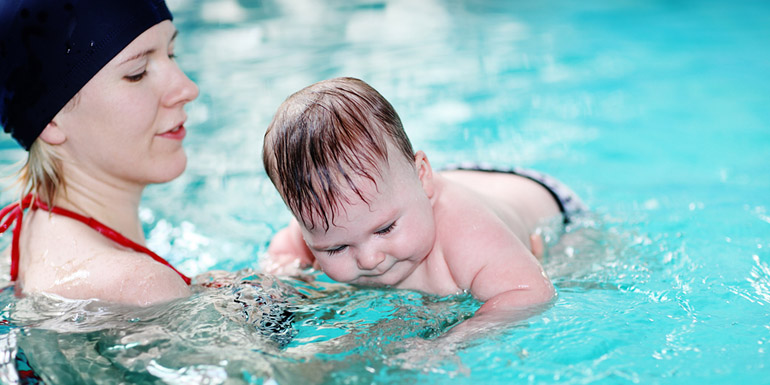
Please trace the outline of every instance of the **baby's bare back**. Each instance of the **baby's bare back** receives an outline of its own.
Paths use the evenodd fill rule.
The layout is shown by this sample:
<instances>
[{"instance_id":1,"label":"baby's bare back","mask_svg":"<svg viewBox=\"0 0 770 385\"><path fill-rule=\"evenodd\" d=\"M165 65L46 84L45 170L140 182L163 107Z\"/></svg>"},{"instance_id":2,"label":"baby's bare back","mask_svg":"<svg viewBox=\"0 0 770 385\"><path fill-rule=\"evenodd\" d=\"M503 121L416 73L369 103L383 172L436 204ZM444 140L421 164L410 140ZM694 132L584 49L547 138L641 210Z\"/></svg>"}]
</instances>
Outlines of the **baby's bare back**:
<instances>
[{"instance_id":1,"label":"baby's bare back","mask_svg":"<svg viewBox=\"0 0 770 385\"><path fill-rule=\"evenodd\" d=\"M520 239L527 240L541 222L560 214L559 206L549 191L536 182L524 177L508 173L462 170L443 171L439 174L450 184L454 184L474 195L512 229Z\"/></svg>"}]
</instances>

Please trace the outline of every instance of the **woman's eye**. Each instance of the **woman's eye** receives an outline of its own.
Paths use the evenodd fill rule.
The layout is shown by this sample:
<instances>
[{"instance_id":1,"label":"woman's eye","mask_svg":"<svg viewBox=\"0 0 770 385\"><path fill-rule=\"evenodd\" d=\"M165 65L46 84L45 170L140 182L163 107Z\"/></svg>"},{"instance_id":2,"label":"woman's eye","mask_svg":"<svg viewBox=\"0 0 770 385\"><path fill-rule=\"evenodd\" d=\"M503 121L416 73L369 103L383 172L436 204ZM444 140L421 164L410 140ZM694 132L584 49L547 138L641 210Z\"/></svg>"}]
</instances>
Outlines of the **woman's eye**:
<instances>
[{"instance_id":1,"label":"woman's eye","mask_svg":"<svg viewBox=\"0 0 770 385\"><path fill-rule=\"evenodd\" d=\"M394 222L382 229L375 232L378 235L384 235L390 233L394 228L396 223Z\"/></svg>"},{"instance_id":2,"label":"woman's eye","mask_svg":"<svg viewBox=\"0 0 770 385\"><path fill-rule=\"evenodd\" d=\"M173 53L169 53L168 55L169 59L173 59L172 60L176 59L177 56Z\"/></svg>"},{"instance_id":3,"label":"woman's eye","mask_svg":"<svg viewBox=\"0 0 770 385\"><path fill-rule=\"evenodd\" d=\"M147 73L146 70L138 74L134 75L128 75L124 77L124 78L130 82L137 82L141 80L146 74Z\"/></svg>"},{"instance_id":4,"label":"woman's eye","mask_svg":"<svg viewBox=\"0 0 770 385\"><path fill-rule=\"evenodd\" d=\"M329 255L333 255L339 253L348 247L345 245L342 246L340 246L333 249L327 249L326 252Z\"/></svg>"}]
</instances>

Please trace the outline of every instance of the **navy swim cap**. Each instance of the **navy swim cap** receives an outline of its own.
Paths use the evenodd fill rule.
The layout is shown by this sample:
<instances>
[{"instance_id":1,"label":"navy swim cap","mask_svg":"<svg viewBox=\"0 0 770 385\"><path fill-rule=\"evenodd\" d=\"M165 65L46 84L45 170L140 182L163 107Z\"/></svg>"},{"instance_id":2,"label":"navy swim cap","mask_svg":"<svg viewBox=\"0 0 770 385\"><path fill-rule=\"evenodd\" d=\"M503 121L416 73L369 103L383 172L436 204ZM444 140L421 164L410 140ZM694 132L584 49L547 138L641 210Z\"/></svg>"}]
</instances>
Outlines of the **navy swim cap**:
<instances>
[{"instance_id":1,"label":"navy swim cap","mask_svg":"<svg viewBox=\"0 0 770 385\"><path fill-rule=\"evenodd\" d=\"M164 0L0 0L0 124L27 150L51 120L92 77L140 34L160 22L172 18Z\"/></svg>"}]
</instances>

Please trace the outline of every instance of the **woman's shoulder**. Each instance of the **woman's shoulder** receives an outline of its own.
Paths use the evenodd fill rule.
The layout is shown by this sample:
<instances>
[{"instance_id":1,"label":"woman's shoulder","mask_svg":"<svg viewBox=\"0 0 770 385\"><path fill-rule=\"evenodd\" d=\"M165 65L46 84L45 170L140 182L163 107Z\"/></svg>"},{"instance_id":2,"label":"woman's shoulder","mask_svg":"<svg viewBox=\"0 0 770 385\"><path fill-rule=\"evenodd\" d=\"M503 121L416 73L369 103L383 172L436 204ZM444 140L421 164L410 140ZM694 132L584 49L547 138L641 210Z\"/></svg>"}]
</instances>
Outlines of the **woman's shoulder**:
<instances>
[{"instance_id":1,"label":"woman's shoulder","mask_svg":"<svg viewBox=\"0 0 770 385\"><path fill-rule=\"evenodd\" d=\"M146 254L129 250L124 250L112 248L100 252L94 255L90 263L85 267L91 274L91 282L99 299L114 302L144 306L167 301L188 296L190 291L188 286L177 273L168 267L154 260Z\"/></svg>"},{"instance_id":2,"label":"woman's shoulder","mask_svg":"<svg viewBox=\"0 0 770 385\"><path fill-rule=\"evenodd\" d=\"M23 292L47 292L73 299L89 299L94 298L110 302L142 306L168 301L189 295L189 288L181 278L172 270L141 253L116 249L93 250L87 255L77 258L72 258L64 264L53 269L45 269L45 264L32 265L24 274L22 284Z\"/></svg>"},{"instance_id":3,"label":"woman's shoulder","mask_svg":"<svg viewBox=\"0 0 770 385\"><path fill-rule=\"evenodd\" d=\"M50 220L37 222L22 243L20 267L20 279L24 291L37 291L53 293L67 298L78 299L96 298L107 301L143 306L189 295L189 289L177 273L145 254L123 248L95 231L81 224L62 221L67 218L53 218ZM55 226L50 221L60 221Z\"/></svg>"}]
</instances>

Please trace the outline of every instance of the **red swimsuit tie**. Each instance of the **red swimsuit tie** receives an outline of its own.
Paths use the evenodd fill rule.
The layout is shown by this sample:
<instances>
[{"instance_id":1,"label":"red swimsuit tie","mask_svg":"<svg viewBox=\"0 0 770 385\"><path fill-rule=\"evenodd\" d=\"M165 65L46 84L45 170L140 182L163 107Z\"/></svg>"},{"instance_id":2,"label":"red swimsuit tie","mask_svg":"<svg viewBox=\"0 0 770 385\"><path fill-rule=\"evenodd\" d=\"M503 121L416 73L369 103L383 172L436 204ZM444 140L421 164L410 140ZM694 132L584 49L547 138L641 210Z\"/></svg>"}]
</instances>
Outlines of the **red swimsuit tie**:
<instances>
[{"instance_id":1,"label":"red swimsuit tie","mask_svg":"<svg viewBox=\"0 0 770 385\"><path fill-rule=\"evenodd\" d=\"M32 194L28 194L19 202L13 203L0 210L0 233L4 233L10 226L14 222L16 222L13 232L13 236L11 248L11 261L10 272L11 280L15 281L18 276L19 252L19 236L21 231L23 215L23 212L26 208L47 210L55 214L64 216L76 220L85 224L98 232L107 238L123 246L148 255L156 261L170 268L174 271L183 279L186 284L190 285L191 279L180 272L164 259L145 247L127 238L118 232L92 218L83 216L68 210L56 207L50 208L36 196L33 200Z\"/></svg>"}]
</instances>

